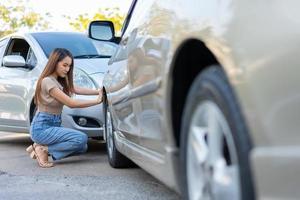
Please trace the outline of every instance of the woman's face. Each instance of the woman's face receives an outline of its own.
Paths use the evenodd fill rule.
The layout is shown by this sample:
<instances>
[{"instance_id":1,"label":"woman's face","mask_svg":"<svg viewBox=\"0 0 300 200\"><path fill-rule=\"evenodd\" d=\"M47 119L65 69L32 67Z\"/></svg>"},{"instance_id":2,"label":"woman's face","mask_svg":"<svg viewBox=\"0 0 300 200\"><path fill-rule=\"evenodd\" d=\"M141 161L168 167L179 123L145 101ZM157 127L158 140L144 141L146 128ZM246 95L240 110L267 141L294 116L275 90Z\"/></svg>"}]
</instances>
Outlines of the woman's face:
<instances>
[{"instance_id":1,"label":"woman's face","mask_svg":"<svg viewBox=\"0 0 300 200\"><path fill-rule=\"evenodd\" d=\"M67 75L70 69L70 67L72 63L72 59L70 57L66 56L64 59L59 62L58 63L56 67L56 73L58 77L65 78Z\"/></svg>"}]
</instances>

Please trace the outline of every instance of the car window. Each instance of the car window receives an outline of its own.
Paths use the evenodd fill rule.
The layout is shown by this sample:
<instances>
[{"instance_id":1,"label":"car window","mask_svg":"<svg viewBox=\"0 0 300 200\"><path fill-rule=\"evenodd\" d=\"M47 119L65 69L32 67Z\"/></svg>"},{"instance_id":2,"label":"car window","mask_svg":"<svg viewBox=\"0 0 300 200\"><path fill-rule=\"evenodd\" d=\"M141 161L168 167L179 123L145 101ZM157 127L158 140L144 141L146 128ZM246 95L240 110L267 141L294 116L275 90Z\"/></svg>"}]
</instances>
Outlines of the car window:
<instances>
[{"instance_id":1,"label":"car window","mask_svg":"<svg viewBox=\"0 0 300 200\"><path fill-rule=\"evenodd\" d=\"M100 55L112 56L115 51L117 46L116 44L111 42L101 41L93 40L93 44L94 44L97 50Z\"/></svg>"},{"instance_id":2,"label":"car window","mask_svg":"<svg viewBox=\"0 0 300 200\"><path fill-rule=\"evenodd\" d=\"M6 55L19 55L21 56L26 60L28 52L30 47L26 40L17 38L11 40L7 50L5 54Z\"/></svg>"},{"instance_id":3,"label":"car window","mask_svg":"<svg viewBox=\"0 0 300 200\"><path fill-rule=\"evenodd\" d=\"M141 19L142 21L145 15L149 15L149 13L145 12L145 8L147 8L150 6L151 6L152 1L137 1L132 11L131 12L130 22L127 24L126 31L122 34L127 36L129 36L128 34L132 35L132 30L133 31L139 26L140 22ZM133 33L133 34L137 34L138 33Z\"/></svg>"},{"instance_id":4,"label":"car window","mask_svg":"<svg viewBox=\"0 0 300 200\"><path fill-rule=\"evenodd\" d=\"M121 37L123 36L129 24L129 22L131 18L133 11L137 2L137 0L133 0L133 1L130 7L127 15L124 21L121 31Z\"/></svg>"},{"instance_id":5,"label":"car window","mask_svg":"<svg viewBox=\"0 0 300 200\"><path fill-rule=\"evenodd\" d=\"M95 46L92 41L92 39L88 38L86 35L77 33L62 33L58 32L48 33L44 32L46 33L32 33L32 35L37 41L40 45L44 52L47 57L49 57L52 51L56 48L65 48L69 50L73 55L74 57L78 56L87 55L97 55L99 54L96 47Z\"/></svg>"}]
</instances>

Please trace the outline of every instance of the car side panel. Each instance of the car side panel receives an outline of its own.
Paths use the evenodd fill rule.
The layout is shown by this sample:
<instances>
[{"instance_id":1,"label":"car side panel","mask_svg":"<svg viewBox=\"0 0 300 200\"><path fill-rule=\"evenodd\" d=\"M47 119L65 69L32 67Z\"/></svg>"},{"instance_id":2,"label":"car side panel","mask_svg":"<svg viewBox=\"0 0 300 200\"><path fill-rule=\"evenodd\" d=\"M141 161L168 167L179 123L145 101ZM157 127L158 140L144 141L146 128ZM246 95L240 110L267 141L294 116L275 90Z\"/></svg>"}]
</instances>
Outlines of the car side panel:
<instances>
[{"instance_id":1,"label":"car side panel","mask_svg":"<svg viewBox=\"0 0 300 200\"><path fill-rule=\"evenodd\" d=\"M187 4L181 1L180 7L174 6L178 10L175 21L180 25L185 24L185 28L178 28L174 33L181 32L178 41L183 41L187 37L200 39L210 49L224 68L238 98L240 105L245 116L254 146L251 157L258 199L276 198L283 199L298 199L299 195L295 187L299 182L300 178L297 172L300 165L299 152L300 137L298 133L300 124L299 71L298 47L300 28L299 13L297 9L300 5L299 1L248 1L244 0L224 1L211 1L202 0ZM177 47L175 34L173 34L173 44ZM291 172L296 175L292 177ZM196 9L202 12L193 11Z\"/></svg>"}]
</instances>

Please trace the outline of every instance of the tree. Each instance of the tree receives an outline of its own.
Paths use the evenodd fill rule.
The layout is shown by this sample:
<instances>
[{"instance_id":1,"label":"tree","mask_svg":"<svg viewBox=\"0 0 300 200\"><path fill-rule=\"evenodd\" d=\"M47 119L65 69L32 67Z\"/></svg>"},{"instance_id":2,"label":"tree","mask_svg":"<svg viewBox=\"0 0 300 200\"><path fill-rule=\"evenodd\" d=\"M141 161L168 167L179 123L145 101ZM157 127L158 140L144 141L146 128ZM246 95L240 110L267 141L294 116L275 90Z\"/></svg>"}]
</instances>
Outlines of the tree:
<instances>
[{"instance_id":1,"label":"tree","mask_svg":"<svg viewBox=\"0 0 300 200\"><path fill-rule=\"evenodd\" d=\"M0 37L7 35L20 30L21 29L46 30L49 26L49 22L44 19L44 17L28 8L25 6L25 2L23 2L20 0L14 1L15 6L7 6L7 4L12 5L12 2L9 0L1 0L0 5ZM46 17L50 17L50 13L46 13Z\"/></svg>"},{"instance_id":2,"label":"tree","mask_svg":"<svg viewBox=\"0 0 300 200\"><path fill-rule=\"evenodd\" d=\"M115 29L116 33L120 32L123 22L125 18L125 14L123 14L121 13L119 8L107 8L103 9L99 9L98 12L91 17L88 13L81 14L74 18L72 18L69 16L63 16L69 20L69 22L70 26L76 31L85 32L88 28L89 23L94 20L108 20L113 22L114 24Z\"/></svg>"}]
</instances>

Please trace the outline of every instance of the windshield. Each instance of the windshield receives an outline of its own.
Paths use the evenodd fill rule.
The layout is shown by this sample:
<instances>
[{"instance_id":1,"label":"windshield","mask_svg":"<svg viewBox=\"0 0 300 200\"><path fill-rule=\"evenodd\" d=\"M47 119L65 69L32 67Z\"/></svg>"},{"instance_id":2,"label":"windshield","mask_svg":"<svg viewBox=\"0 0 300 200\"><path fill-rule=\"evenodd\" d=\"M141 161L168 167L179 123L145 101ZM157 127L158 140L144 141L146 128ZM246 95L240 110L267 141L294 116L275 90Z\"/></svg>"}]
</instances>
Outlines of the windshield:
<instances>
[{"instance_id":1,"label":"windshield","mask_svg":"<svg viewBox=\"0 0 300 200\"><path fill-rule=\"evenodd\" d=\"M32 33L32 35L37 41L40 45L44 52L47 57L49 58L51 52L56 48L65 48L67 49L73 54L74 58L94 58L109 57L113 54L113 50L109 51L106 46L106 48L102 50L98 49L102 47L96 46L98 47L96 47L93 41L85 35L83 34L78 33L74 33L48 32L49 33L46 32L42 33ZM105 47L104 45L103 48Z\"/></svg>"},{"instance_id":2,"label":"windshield","mask_svg":"<svg viewBox=\"0 0 300 200\"><path fill-rule=\"evenodd\" d=\"M101 41L93 40L93 43L97 49L98 53L101 55L107 55L112 56L115 51L117 47L117 44L111 42Z\"/></svg>"}]
</instances>

